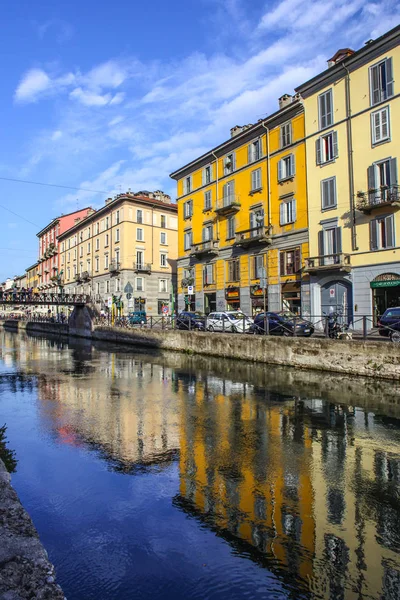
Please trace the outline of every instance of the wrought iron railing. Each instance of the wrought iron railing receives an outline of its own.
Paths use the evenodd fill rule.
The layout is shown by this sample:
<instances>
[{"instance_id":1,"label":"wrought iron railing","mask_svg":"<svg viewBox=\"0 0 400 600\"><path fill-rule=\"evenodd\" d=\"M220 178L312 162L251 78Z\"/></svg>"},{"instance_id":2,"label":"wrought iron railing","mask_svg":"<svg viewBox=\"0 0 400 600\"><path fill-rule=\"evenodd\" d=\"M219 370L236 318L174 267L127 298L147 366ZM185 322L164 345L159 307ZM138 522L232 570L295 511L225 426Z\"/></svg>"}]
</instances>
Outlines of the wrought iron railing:
<instances>
[{"instance_id":1,"label":"wrought iron railing","mask_svg":"<svg viewBox=\"0 0 400 600\"><path fill-rule=\"evenodd\" d=\"M322 255L318 256L305 258L305 270L309 271L321 269L346 269L350 268L351 264L351 257L349 254L341 253L335 253L333 254Z\"/></svg>"},{"instance_id":2,"label":"wrought iron railing","mask_svg":"<svg viewBox=\"0 0 400 600\"><path fill-rule=\"evenodd\" d=\"M152 269L152 267L150 263L138 262L134 262L133 265L133 270L137 272L146 272L150 273Z\"/></svg>"},{"instance_id":3,"label":"wrought iron railing","mask_svg":"<svg viewBox=\"0 0 400 600\"><path fill-rule=\"evenodd\" d=\"M229 195L223 197L217 201L216 205L215 212L222 214L230 212L236 212L240 209L241 205L240 200L240 195L229 194Z\"/></svg>"},{"instance_id":4,"label":"wrought iron railing","mask_svg":"<svg viewBox=\"0 0 400 600\"><path fill-rule=\"evenodd\" d=\"M248 245L254 243L269 243L272 241L271 238L272 230L271 226L261 225L249 229L236 232L235 237L235 245Z\"/></svg>"},{"instance_id":5,"label":"wrought iron railing","mask_svg":"<svg viewBox=\"0 0 400 600\"><path fill-rule=\"evenodd\" d=\"M381 205L396 204L400 204L400 186L396 184L395 185L383 186L375 189L371 189L365 192L357 192L357 208L364 212L369 212L375 208L379 208Z\"/></svg>"},{"instance_id":6,"label":"wrought iron railing","mask_svg":"<svg viewBox=\"0 0 400 600\"><path fill-rule=\"evenodd\" d=\"M210 254L219 254L219 240L208 240L197 244L193 244L191 250L191 255Z\"/></svg>"}]
</instances>

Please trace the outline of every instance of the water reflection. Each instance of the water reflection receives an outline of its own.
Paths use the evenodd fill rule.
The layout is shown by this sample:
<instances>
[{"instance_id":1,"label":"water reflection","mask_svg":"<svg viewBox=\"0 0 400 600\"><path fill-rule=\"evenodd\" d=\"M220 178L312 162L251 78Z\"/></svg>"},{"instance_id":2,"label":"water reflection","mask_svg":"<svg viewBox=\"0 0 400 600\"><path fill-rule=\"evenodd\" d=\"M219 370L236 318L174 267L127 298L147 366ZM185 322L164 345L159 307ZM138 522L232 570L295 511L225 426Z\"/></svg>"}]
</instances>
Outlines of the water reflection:
<instances>
[{"instance_id":1,"label":"water reflection","mask_svg":"<svg viewBox=\"0 0 400 600\"><path fill-rule=\"evenodd\" d=\"M76 343L68 348L66 343L2 333L0 395L5 385L11 390L23 386L37 386L41 426L52 433L57 443L93 449L113 470L133 474L144 471L155 477L162 467L178 460L180 482L171 500L174 507L231 545L232 561L250 560L277 576L284 586L286 598L368 599L398 600L400 585L400 426L400 390L392 384L250 365L167 354L110 351L109 346ZM15 365L25 375L8 372Z\"/></svg>"}]
</instances>

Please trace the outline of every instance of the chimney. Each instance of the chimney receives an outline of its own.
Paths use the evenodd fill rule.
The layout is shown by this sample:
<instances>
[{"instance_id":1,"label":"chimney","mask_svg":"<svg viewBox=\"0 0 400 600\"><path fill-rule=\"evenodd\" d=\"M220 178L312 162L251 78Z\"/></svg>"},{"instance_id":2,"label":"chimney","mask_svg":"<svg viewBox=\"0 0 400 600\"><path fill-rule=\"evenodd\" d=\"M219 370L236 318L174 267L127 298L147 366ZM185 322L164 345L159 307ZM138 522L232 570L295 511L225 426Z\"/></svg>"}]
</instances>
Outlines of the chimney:
<instances>
[{"instance_id":1,"label":"chimney","mask_svg":"<svg viewBox=\"0 0 400 600\"><path fill-rule=\"evenodd\" d=\"M285 94L278 99L279 105L279 109L281 109L289 105L293 100L292 96L289 94Z\"/></svg>"},{"instance_id":2,"label":"chimney","mask_svg":"<svg viewBox=\"0 0 400 600\"><path fill-rule=\"evenodd\" d=\"M106 205L110 203L110 201L111 203L113 199L114 198L110 197L106 199L105 202Z\"/></svg>"},{"instance_id":3,"label":"chimney","mask_svg":"<svg viewBox=\"0 0 400 600\"><path fill-rule=\"evenodd\" d=\"M341 62L353 54L354 54L354 50L353 50L349 48L342 48L344 49L339 49L334 55L334 56L327 61L328 65L329 68Z\"/></svg>"},{"instance_id":4,"label":"chimney","mask_svg":"<svg viewBox=\"0 0 400 600\"><path fill-rule=\"evenodd\" d=\"M253 126L251 125L253 124L249 124L241 126L237 125L235 126L230 129L231 138L232 138L238 135L247 129Z\"/></svg>"},{"instance_id":5,"label":"chimney","mask_svg":"<svg viewBox=\"0 0 400 600\"><path fill-rule=\"evenodd\" d=\"M77 224L81 219L82 218L78 217L74 219L74 224Z\"/></svg>"}]
</instances>

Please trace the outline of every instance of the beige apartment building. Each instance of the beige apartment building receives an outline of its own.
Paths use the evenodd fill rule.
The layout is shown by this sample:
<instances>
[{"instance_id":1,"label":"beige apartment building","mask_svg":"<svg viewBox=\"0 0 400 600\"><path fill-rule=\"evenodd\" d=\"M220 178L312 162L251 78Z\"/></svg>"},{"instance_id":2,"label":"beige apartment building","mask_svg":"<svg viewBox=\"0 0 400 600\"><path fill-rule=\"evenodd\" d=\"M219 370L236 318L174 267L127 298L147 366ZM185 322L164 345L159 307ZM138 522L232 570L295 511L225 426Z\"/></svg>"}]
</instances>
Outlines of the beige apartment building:
<instances>
[{"instance_id":1,"label":"beige apartment building","mask_svg":"<svg viewBox=\"0 0 400 600\"><path fill-rule=\"evenodd\" d=\"M60 270L62 274L64 291L68 293L83 293L91 295L97 306L101 308L109 304L113 295L120 296L124 304L124 313L134 310L144 310L151 317L174 309L176 288L177 230L177 206L170 201L170 197L162 192L128 192L106 200L103 207L84 218L77 218L74 225L67 231L58 237L60 248Z\"/></svg>"}]
</instances>

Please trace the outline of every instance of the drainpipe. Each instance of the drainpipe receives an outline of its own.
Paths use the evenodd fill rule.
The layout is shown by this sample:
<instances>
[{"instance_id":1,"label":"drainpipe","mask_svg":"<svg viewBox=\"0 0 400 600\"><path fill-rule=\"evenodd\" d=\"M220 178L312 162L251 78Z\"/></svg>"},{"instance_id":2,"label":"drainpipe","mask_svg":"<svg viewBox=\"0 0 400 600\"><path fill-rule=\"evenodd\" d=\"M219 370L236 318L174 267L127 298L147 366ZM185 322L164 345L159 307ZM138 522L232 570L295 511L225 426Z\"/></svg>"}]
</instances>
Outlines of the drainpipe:
<instances>
[{"instance_id":1,"label":"drainpipe","mask_svg":"<svg viewBox=\"0 0 400 600\"><path fill-rule=\"evenodd\" d=\"M217 208L218 196L218 186L219 182L218 165L218 158L214 152L212 151L211 153L214 157L216 161L216 206ZM217 233L217 240L219 240L219 224L218 215L216 219Z\"/></svg>"},{"instance_id":2,"label":"drainpipe","mask_svg":"<svg viewBox=\"0 0 400 600\"><path fill-rule=\"evenodd\" d=\"M348 69L343 62L342 65L346 72L345 83L346 114L347 143L348 147L348 171L350 191L350 202L351 224L351 235L352 251L358 250L357 244L356 223L354 193L354 172L353 157L352 134L351 113L350 90L350 75Z\"/></svg>"},{"instance_id":3,"label":"drainpipe","mask_svg":"<svg viewBox=\"0 0 400 600\"><path fill-rule=\"evenodd\" d=\"M270 166L269 143L269 134L270 130L269 129L264 123L265 122L261 122L261 124L267 132L266 137L267 164L267 181L268 191L267 195L268 205L268 227L271 227L271 190L270 179L271 181L270 174Z\"/></svg>"}]
</instances>

